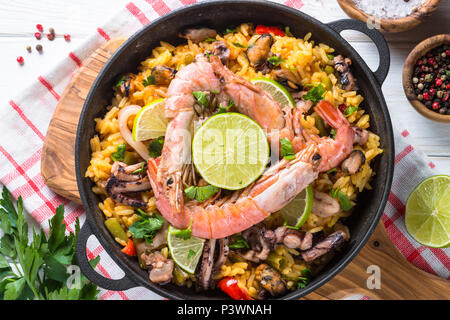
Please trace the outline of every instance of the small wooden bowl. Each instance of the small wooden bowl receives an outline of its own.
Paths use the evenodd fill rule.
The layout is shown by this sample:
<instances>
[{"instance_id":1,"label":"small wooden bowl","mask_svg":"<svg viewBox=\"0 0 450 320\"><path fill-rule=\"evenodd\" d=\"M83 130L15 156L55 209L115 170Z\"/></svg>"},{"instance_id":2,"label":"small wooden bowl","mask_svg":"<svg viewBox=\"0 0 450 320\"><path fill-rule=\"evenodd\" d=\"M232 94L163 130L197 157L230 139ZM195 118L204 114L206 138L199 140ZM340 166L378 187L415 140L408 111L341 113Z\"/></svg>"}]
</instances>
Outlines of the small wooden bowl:
<instances>
[{"instance_id":1,"label":"small wooden bowl","mask_svg":"<svg viewBox=\"0 0 450 320\"><path fill-rule=\"evenodd\" d=\"M393 33L401 32L412 29L422 23L425 19L428 16L435 10L440 2L440 0L428 0L415 12L406 17L394 19L383 19L374 17L368 14L357 7L353 0L338 0L338 2L341 7L350 17L367 23L384 32ZM395 1L403 1L401 0L392 0Z\"/></svg>"},{"instance_id":2,"label":"small wooden bowl","mask_svg":"<svg viewBox=\"0 0 450 320\"><path fill-rule=\"evenodd\" d=\"M450 34L440 34L442 35L437 35L424 40L417 45L410 53L406 59L403 67L402 80L405 93L409 101L416 110L424 116L432 120L445 123L450 123L450 115L446 115L440 114L429 109L421 102L418 100L413 88L412 79L415 63L416 65L417 60L431 50L443 44L450 44Z\"/></svg>"}]
</instances>

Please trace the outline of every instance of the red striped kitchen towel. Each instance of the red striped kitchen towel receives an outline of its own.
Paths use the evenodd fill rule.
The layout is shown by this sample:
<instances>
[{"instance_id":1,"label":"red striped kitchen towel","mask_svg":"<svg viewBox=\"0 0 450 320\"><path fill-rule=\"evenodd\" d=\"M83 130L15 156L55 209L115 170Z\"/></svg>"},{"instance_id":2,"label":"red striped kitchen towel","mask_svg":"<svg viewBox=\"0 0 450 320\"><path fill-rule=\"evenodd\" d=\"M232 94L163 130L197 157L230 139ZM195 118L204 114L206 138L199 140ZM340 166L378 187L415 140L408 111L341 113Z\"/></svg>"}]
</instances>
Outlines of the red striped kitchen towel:
<instances>
[{"instance_id":1,"label":"red striped kitchen towel","mask_svg":"<svg viewBox=\"0 0 450 320\"><path fill-rule=\"evenodd\" d=\"M69 231L73 229L75 220L78 216L83 224L85 218L82 206L61 197L52 192L44 183L40 173L40 159L45 135L54 109L62 93L73 75L91 53L103 43L111 38L129 36L151 21L179 7L195 3L195 0L138 0L129 3L112 21L101 27L81 46L72 52L67 52L67 57L46 75L39 76L36 82L19 96L9 101L9 104L0 109L0 116L3 120L3 127L0 133L0 182L10 190L15 198L22 194L25 209L44 229L48 231L49 221L58 205L65 204L65 222ZM438 173L434 164L430 162L424 154L413 147L409 141L407 131L396 131L396 166L393 186L383 218L384 223L391 238L403 255L412 263L422 269L448 279L450 275L449 249L434 249L421 246L407 235L404 226L404 203L411 190L424 178ZM124 274L105 252L97 240L92 236L87 245L88 255L92 258L100 254L101 261L97 268L98 273L119 280ZM161 297L142 287L120 292L101 290L100 299L161 299ZM304 6L301 0L281 0L277 1L300 10Z\"/></svg>"}]
</instances>

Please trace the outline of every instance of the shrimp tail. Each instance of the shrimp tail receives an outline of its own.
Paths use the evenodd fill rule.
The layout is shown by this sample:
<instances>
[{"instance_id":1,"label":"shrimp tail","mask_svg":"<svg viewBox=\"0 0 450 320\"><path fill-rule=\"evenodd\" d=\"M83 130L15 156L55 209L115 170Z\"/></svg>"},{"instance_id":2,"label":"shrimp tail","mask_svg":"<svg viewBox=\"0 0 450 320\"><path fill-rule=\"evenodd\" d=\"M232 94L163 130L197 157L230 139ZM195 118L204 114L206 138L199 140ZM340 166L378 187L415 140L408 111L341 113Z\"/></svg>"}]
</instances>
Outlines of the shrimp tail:
<instances>
[{"instance_id":1,"label":"shrimp tail","mask_svg":"<svg viewBox=\"0 0 450 320\"><path fill-rule=\"evenodd\" d=\"M340 111L329 102L325 100L321 100L314 109L322 119L323 119L332 127L336 129L346 125L349 125L348 121Z\"/></svg>"}]
</instances>

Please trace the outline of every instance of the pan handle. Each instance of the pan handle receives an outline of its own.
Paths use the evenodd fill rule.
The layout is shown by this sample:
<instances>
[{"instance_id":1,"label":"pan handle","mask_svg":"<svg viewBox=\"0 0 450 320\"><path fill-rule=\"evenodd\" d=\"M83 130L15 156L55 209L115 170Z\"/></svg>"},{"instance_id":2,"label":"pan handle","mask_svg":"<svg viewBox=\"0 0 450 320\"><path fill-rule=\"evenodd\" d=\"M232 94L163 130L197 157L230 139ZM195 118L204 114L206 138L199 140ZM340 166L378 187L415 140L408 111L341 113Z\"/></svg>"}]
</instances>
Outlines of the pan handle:
<instances>
[{"instance_id":1,"label":"pan handle","mask_svg":"<svg viewBox=\"0 0 450 320\"><path fill-rule=\"evenodd\" d=\"M87 242L90 236L93 234L90 227L88 222L86 221L82 227L77 240L76 249L76 255L77 261L82 273L93 283L104 289L116 291L121 291L136 287L137 285L136 283L129 279L126 275L121 279L116 280L107 278L101 275L94 270L89 263L89 261L86 254Z\"/></svg>"},{"instance_id":2,"label":"pan handle","mask_svg":"<svg viewBox=\"0 0 450 320\"><path fill-rule=\"evenodd\" d=\"M375 72L373 72L375 77L380 85L381 86L386 78L389 70L390 64L390 55L389 48L385 39L383 35L379 31L374 28L370 29L368 28L367 24L361 21L352 19L343 19L328 23L327 25L339 34L345 30L354 30L359 31L367 35L375 44L378 50L379 56L379 66Z\"/></svg>"}]
</instances>

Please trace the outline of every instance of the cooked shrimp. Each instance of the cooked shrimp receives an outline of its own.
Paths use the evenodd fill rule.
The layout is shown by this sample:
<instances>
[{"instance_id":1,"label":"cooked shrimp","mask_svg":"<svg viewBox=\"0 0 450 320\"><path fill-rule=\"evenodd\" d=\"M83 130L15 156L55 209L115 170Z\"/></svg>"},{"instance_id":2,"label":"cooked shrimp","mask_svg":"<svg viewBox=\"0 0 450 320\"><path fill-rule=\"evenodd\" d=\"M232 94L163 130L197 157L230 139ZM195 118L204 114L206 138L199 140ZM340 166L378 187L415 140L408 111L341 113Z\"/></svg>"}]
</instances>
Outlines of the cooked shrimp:
<instances>
[{"instance_id":1,"label":"cooked shrimp","mask_svg":"<svg viewBox=\"0 0 450 320\"><path fill-rule=\"evenodd\" d=\"M172 210L169 194L165 192L164 185L158 182L158 165L156 159L150 159L148 163L148 172L152 188L155 194L157 207L167 221L176 228L185 229L192 222L191 230L193 235L201 238L216 239L223 238L242 231L260 222L272 213L277 211L285 206L319 176L314 159L318 148L313 144L311 144L300 152L296 154L296 158L291 161L282 160L272 167L256 182L243 190L237 191L224 201L212 203L204 206L196 201L190 201L185 203L182 210ZM273 197L275 193L277 197Z\"/></svg>"},{"instance_id":2,"label":"cooked shrimp","mask_svg":"<svg viewBox=\"0 0 450 320\"><path fill-rule=\"evenodd\" d=\"M319 115L323 119L337 132L334 139L327 137L321 137L308 133L304 130L304 135L306 136L307 140L312 141L317 144L321 158L321 162L318 169L321 172L327 171L338 166L350 154L353 149L354 137L354 133L348 121L341 112L328 101L323 100L318 103L314 109Z\"/></svg>"}]
</instances>

